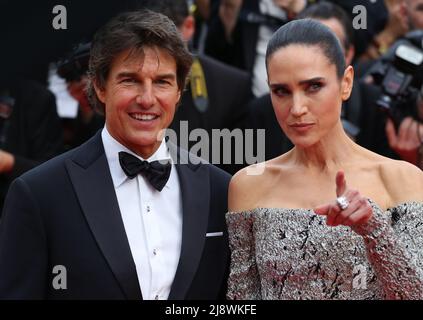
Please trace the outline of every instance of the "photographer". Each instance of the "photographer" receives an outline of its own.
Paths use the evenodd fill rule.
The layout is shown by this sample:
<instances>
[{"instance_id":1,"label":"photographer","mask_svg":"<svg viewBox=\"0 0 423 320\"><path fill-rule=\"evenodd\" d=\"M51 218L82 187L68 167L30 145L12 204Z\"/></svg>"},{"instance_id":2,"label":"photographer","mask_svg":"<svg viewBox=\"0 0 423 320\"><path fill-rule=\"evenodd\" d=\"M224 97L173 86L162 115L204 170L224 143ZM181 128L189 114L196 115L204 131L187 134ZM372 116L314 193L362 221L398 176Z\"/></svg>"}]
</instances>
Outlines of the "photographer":
<instances>
[{"instance_id":1,"label":"photographer","mask_svg":"<svg viewBox=\"0 0 423 320\"><path fill-rule=\"evenodd\" d=\"M273 32L287 21L292 19L302 11L307 5L309 1L303 0L262 0L258 1L254 0L221 0L219 4L215 5L214 12L210 20L210 24L206 42L205 52L211 56L226 63L230 64L247 71L252 75L252 92L257 98L269 92L266 82L266 73L264 59L266 46Z\"/></svg>"},{"instance_id":2,"label":"photographer","mask_svg":"<svg viewBox=\"0 0 423 320\"><path fill-rule=\"evenodd\" d=\"M406 117L401 123L397 132L392 120L388 119L386 126L386 133L390 146L402 159L414 164L423 170L423 98L420 92L418 100L418 116L420 121L416 121L411 117Z\"/></svg>"},{"instance_id":3,"label":"photographer","mask_svg":"<svg viewBox=\"0 0 423 320\"><path fill-rule=\"evenodd\" d=\"M89 104L87 95L85 89L87 85L88 78L87 74L90 49L90 42L82 42L75 46L65 59L61 60L58 64L58 75L66 80L68 93L78 102L78 110L77 117L73 119L63 119L64 133L64 141L66 149L71 149L80 145L94 135L98 130L104 126L104 117L93 109Z\"/></svg>"},{"instance_id":4,"label":"photographer","mask_svg":"<svg viewBox=\"0 0 423 320\"><path fill-rule=\"evenodd\" d=\"M407 20L409 27L410 30L421 29L423 29L423 0L405 0L405 8Z\"/></svg>"},{"instance_id":5,"label":"photographer","mask_svg":"<svg viewBox=\"0 0 423 320\"><path fill-rule=\"evenodd\" d=\"M423 84L423 49L422 45L423 35L423 30L416 30L409 33L403 38L397 41L377 63L370 69L366 78L370 78L373 83L378 85L382 89L382 93L377 101L377 105L386 112L388 119L385 128L387 139L391 148L403 159L416 165L423 169L422 160L423 124L423 100L422 96Z\"/></svg>"},{"instance_id":6,"label":"photographer","mask_svg":"<svg viewBox=\"0 0 423 320\"><path fill-rule=\"evenodd\" d=\"M12 181L26 171L33 168L48 159L62 152L62 131L57 113L55 99L52 93L40 84L30 81L15 79L9 74L0 80L0 216L6 194Z\"/></svg>"}]
</instances>

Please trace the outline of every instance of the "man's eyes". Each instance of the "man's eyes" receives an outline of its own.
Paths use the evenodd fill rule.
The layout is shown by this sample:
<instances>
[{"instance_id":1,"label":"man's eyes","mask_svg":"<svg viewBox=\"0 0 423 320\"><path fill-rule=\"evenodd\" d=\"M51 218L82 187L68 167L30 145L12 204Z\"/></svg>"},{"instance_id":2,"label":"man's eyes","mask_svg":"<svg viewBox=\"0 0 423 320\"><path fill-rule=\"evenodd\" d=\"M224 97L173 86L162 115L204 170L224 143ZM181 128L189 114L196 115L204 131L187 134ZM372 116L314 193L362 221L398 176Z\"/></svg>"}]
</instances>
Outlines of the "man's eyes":
<instances>
[{"instance_id":1,"label":"man's eyes","mask_svg":"<svg viewBox=\"0 0 423 320\"><path fill-rule=\"evenodd\" d=\"M160 80L156 80L156 83L160 85L171 85L171 82L167 81L169 80L162 79L158 79Z\"/></svg>"},{"instance_id":2,"label":"man's eyes","mask_svg":"<svg viewBox=\"0 0 423 320\"><path fill-rule=\"evenodd\" d=\"M137 79L133 78L124 78L119 81L119 83L125 83L129 84L134 83L138 83L139 81ZM169 81L164 79L157 79L159 80L155 80L154 83L160 85L172 85L172 82Z\"/></svg>"},{"instance_id":3,"label":"man's eyes","mask_svg":"<svg viewBox=\"0 0 423 320\"><path fill-rule=\"evenodd\" d=\"M123 78L125 79L121 79L120 82L121 83L135 83L136 81L136 79L132 78Z\"/></svg>"}]
</instances>

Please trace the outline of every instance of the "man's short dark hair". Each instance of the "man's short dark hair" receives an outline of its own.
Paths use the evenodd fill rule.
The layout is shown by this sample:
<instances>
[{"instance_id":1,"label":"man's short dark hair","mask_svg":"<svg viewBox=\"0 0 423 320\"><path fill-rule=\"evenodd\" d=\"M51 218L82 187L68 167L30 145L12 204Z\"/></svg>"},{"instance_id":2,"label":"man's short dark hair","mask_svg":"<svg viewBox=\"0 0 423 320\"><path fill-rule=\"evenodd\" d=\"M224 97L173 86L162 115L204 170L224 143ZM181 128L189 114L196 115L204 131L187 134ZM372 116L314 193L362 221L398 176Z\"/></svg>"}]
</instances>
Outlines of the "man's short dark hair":
<instances>
[{"instance_id":1,"label":"man's short dark hair","mask_svg":"<svg viewBox=\"0 0 423 320\"><path fill-rule=\"evenodd\" d=\"M139 10L141 11L126 12L118 15L97 31L95 35L91 46L89 68L89 76L90 80L88 86L87 91L90 102L95 109L102 113L104 112L104 105L98 98L94 89L94 82L99 89L104 89L110 70L112 63L117 56L124 51L129 50L130 54L144 54L144 48L153 47L166 50L175 60L177 69L177 83L180 90L184 90L186 79L190 70L192 62L192 57L181 38L180 34L175 25L169 18L162 14L148 10Z\"/></svg>"},{"instance_id":2,"label":"man's short dark hair","mask_svg":"<svg viewBox=\"0 0 423 320\"><path fill-rule=\"evenodd\" d=\"M345 36L345 43L342 43L347 51L354 42L354 32L351 19L347 12L341 7L333 3L325 1L321 1L323 2L316 3L307 8L299 14L298 18L300 19L309 18L323 20L336 19L341 25L343 29Z\"/></svg>"},{"instance_id":3,"label":"man's short dark hair","mask_svg":"<svg viewBox=\"0 0 423 320\"><path fill-rule=\"evenodd\" d=\"M165 15L171 19L175 24L178 28L181 27L184 21L189 15L189 9L188 5L187 0L134 0L134 8L137 10L141 10L145 9L153 11L158 12Z\"/></svg>"}]
</instances>

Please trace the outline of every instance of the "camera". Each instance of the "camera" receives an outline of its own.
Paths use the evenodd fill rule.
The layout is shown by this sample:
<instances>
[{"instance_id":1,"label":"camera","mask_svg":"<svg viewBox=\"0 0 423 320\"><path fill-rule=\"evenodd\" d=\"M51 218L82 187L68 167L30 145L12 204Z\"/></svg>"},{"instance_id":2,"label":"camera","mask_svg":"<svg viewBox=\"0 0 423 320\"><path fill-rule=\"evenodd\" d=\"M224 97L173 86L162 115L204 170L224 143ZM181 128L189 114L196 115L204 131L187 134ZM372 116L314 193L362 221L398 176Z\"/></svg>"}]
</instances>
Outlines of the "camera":
<instances>
[{"instance_id":1,"label":"camera","mask_svg":"<svg viewBox=\"0 0 423 320\"><path fill-rule=\"evenodd\" d=\"M399 40L382 56L380 60L373 65L367 74L372 76L375 84L381 87L382 93L376 103L379 108L386 112L387 116L392 119L397 128L401 122L405 117L410 116L418 120L417 113L417 99L418 93L423 83L423 30L416 30L409 33L403 38Z\"/></svg>"},{"instance_id":2,"label":"camera","mask_svg":"<svg viewBox=\"0 0 423 320\"><path fill-rule=\"evenodd\" d=\"M89 41L85 43L80 43L74 47L70 53L63 59L58 61L58 67L57 72L60 77L64 78L67 82L74 81L79 81L83 75L87 74L89 61L91 44Z\"/></svg>"}]
</instances>

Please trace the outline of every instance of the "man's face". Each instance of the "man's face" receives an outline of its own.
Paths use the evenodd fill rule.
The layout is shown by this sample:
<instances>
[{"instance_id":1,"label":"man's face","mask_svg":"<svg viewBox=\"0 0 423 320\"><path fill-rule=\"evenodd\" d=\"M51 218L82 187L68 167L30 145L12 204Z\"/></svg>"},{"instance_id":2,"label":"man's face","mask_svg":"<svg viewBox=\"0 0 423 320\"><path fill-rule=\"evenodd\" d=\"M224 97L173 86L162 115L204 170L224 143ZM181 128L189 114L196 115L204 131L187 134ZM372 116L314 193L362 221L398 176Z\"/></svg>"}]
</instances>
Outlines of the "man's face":
<instances>
[{"instance_id":1,"label":"man's face","mask_svg":"<svg viewBox=\"0 0 423 320\"><path fill-rule=\"evenodd\" d=\"M142 157L147 158L153 154L159 147L162 139L162 130L167 128L173 120L176 107L181 95L181 91L177 84L177 69L175 60L166 50L154 47L145 47L144 55L136 53L130 54L129 50L124 51L117 56L112 64L104 89L96 87L96 91L99 98L105 105L106 126L109 132L117 141Z\"/></svg>"},{"instance_id":2,"label":"man's face","mask_svg":"<svg viewBox=\"0 0 423 320\"><path fill-rule=\"evenodd\" d=\"M409 22L411 29L423 29L423 0L407 0L406 3L406 8L409 21Z\"/></svg>"}]
</instances>

